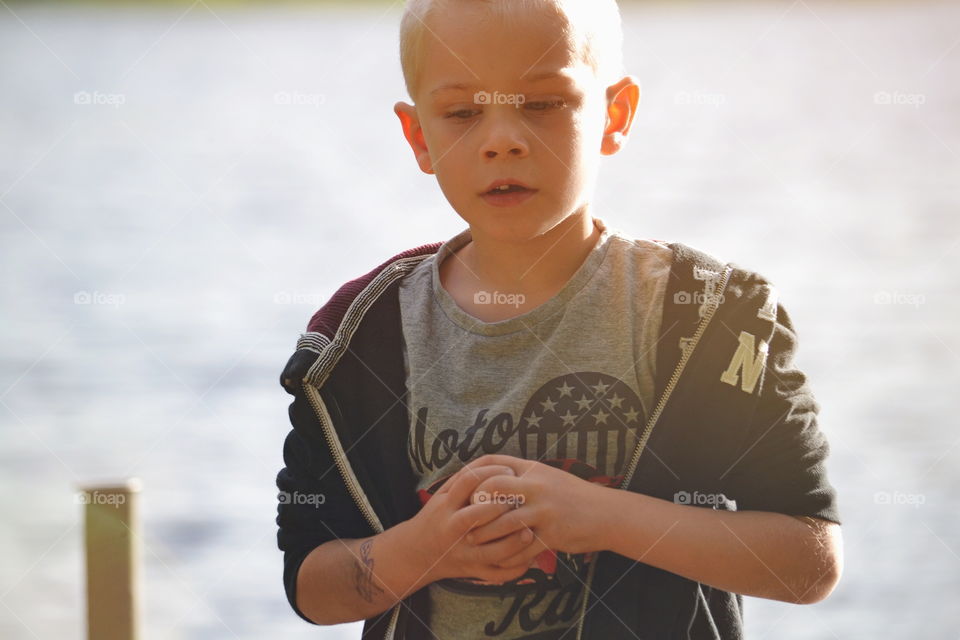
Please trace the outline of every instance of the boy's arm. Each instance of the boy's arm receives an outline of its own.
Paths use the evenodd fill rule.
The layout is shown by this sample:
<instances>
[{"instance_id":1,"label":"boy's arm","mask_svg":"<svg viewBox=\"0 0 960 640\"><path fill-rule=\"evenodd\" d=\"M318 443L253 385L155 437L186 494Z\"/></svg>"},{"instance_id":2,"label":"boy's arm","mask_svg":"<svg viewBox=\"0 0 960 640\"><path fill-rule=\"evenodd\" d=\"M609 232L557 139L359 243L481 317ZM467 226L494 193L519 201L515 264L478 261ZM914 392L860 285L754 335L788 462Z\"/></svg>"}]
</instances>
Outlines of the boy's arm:
<instances>
[{"instance_id":1,"label":"boy's arm","mask_svg":"<svg viewBox=\"0 0 960 640\"><path fill-rule=\"evenodd\" d=\"M753 511L724 511L678 504L641 494L599 486L597 507L599 520L597 548L608 549L625 556L725 591L800 604L818 603L832 592L842 574L842 541L838 524L816 518L790 516L778 513Z\"/></svg>"},{"instance_id":2,"label":"boy's arm","mask_svg":"<svg viewBox=\"0 0 960 640\"><path fill-rule=\"evenodd\" d=\"M285 466L277 475L276 483L280 492L276 518L278 547L283 553L283 582L289 604L302 619L315 624L325 624L326 614L318 615L320 605L316 580L301 580L302 569L316 566L319 559L329 555L337 557L336 551L340 540L366 539L373 532L348 493L327 449L319 439L319 435L303 427L310 424L311 410L301 392L297 393L290 407L290 416L294 429L289 432L284 442L283 455ZM304 599L298 591L304 581L312 594ZM307 603L311 616L299 607L301 603ZM341 561L337 566L344 567L346 561Z\"/></svg>"},{"instance_id":3,"label":"boy's arm","mask_svg":"<svg viewBox=\"0 0 960 640\"><path fill-rule=\"evenodd\" d=\"M738 510L733 512L679 504L628 491L600 488L599 522L611 524L598 529L606 538L598 548L610 550L727 591L796 603L818 602L830 594L842 574L842 543L835 491L827 479L825 463L830 445L817 425L818 406L802 372L792 364L798 341L788 313L778 304L758 403L739 449L740 457L717 479L725 497L736 501Z\"/></svg>"},{"instance_id":4,"label":"boy's arm","mask_svg":"<svg viewBox=\"0 0 960 640\"><path fill-rule=\"evenodd\" d=\"M376 535L367 536L369 529L343 485L338 471L327 457L326 449L294 429L288 435L284 445L285 466L277 476L277 485L281 492L278 508L278 543L284 554L284 580L289 602L300 617L315 624L328 625L365 619L381 613L424 585L427 577L423 568L417 566L420 556L409 553L409 549L417 547L407 538L409 520ZM291 406L292 419L303 407L299 397Z\"/></svg>"},{"instance_id":5,"label":"boy's arm","mask_svg":"<svg viewBox=\"0 0 960 640\"><path fill-rule=\"evenodd\" d=\"M297 606L302 613L317 624L328 625L361 620L375 616L392 607L405 597L430 583L431 579L417 559L409 550L416 547L416 541L410 538L407 520L375 536L359 539L345 539L331 540L314 549L304 560L298 572L296 594Z\"/></svg>"}]
</instances>

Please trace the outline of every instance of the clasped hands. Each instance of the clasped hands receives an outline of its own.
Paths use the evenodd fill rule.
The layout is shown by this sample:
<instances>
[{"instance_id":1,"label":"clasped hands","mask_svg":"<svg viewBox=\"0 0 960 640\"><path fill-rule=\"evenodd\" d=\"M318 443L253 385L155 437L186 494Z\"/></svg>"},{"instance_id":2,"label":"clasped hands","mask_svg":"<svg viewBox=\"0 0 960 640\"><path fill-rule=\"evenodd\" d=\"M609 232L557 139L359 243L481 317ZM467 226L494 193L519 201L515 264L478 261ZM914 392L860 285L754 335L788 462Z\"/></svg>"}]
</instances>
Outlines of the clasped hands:
<instances>
[{"instance_id":1,"label":"clasped hands","mask_svg":"<svg viewBox=\"0 0 960 640\"><path fill-rule=\"evenodd\" d=\"M428 555L423 559L432 580L450 577L472 577L488 582L501 583L522 576L541 552L548 550L581 553L601 549L597 536L602 529L597 508L605 488L563 470L540 462L499 454L488 454L470 462L450 477L414 518L418 546Z\"/></svg>"}]
</instances>

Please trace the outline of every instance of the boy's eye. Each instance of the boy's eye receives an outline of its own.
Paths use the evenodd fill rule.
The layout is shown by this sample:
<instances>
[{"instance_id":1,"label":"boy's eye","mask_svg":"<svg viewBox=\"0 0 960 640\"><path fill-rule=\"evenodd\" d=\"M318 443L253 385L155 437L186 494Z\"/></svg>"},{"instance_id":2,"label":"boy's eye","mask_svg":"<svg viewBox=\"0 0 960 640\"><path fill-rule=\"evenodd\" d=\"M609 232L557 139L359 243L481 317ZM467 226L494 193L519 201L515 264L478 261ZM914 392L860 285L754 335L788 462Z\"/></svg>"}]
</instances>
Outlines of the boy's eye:
<instances>
[{"instance_id":1,"label":"boy's eye","mask_svg":"<svg viewBox=\"0 0 960 640\"><path fill-rule=\"evenodd\" d=\"M522 105L526 110L540 113L563 108L568 105L563 98L556 98L554 99L545 100L525 101ZM443 117L446 119L456 119L465 120L482 111L475 109L459 109L445 112Z\"/></svg>"},{"instance_id":2,"label":"boy's eye","mask_svg":"<svg viewBox=\"0 0 960 640\"><path fill-rule=\"evenodd\" d=\"M565 104L564 99L554 99L552 100L547 100L527 102L524 103L524 107L534 111L546 111L552 109L562 108Z\"/></svg>"},{"instance_id":3,"label":"boy's eye","mask_svg":"<svg viewBox=\"0 0 960 640\"><path fill-rule=\"evenodd\" d=\"M444 114L444 118L465 119L469 117L474 114L478 110L470 109L461 109L459 110L452 111Z\"/></svg>"}]
</instances>

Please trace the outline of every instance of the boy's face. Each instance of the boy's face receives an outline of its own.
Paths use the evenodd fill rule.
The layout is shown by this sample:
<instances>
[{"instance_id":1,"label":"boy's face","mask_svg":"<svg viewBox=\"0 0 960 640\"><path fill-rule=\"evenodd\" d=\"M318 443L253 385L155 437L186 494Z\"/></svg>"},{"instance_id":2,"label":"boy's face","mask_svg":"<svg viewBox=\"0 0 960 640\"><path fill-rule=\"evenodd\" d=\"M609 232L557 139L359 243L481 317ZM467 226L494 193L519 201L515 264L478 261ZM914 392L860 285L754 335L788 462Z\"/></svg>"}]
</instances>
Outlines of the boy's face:
<instances>
[{"instance_id":1,"label":"boy's face","mask_svg":"<svg viewBox=\"0 0 960 640\"><path fill-rule=\"evenodd\" d=\"M395 108L422 170L435 174L446 199L471 228L502 240L522 240L544 233L589 202L601 155L613 153L621 146L635 111L640 90L630 77L606 88L561 33L561 24L555 16L514 14L507 23L496 23L476 4L462 3L432 17L425 26L416 107L400 102ZM513 196L487 195L492 182L504 179L518 181L531 188Z\"/></svg>"}]
</instances>

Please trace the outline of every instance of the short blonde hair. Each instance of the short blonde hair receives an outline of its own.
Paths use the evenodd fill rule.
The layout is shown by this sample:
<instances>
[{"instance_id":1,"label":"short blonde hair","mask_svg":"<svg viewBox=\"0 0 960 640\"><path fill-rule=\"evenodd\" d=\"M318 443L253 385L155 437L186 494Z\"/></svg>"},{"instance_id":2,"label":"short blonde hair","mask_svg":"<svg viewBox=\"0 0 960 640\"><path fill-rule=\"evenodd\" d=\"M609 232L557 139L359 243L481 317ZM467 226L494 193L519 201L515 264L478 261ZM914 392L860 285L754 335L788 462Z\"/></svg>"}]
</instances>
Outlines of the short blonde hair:
<instances>
[{"instance_id":1,"label":"short blonde hair","mask_svg":"<svg viewBox=\"0 0 960 640\"><path fill-rule=\"evenodd\" d=\"M416 100L422 61L421 51L428 19L434 12L455 4L482 4L495 19L509 18L515 11L547 10L553 15L562 19L565 35L570 42L580 42L583 59L593 70L596 76L605 86L613 83L624 75L622 50L623 38L620 14L616 0L407 0L400 27L400 61L407 92L412 100Z\"/></svg>"}]
</instances>

